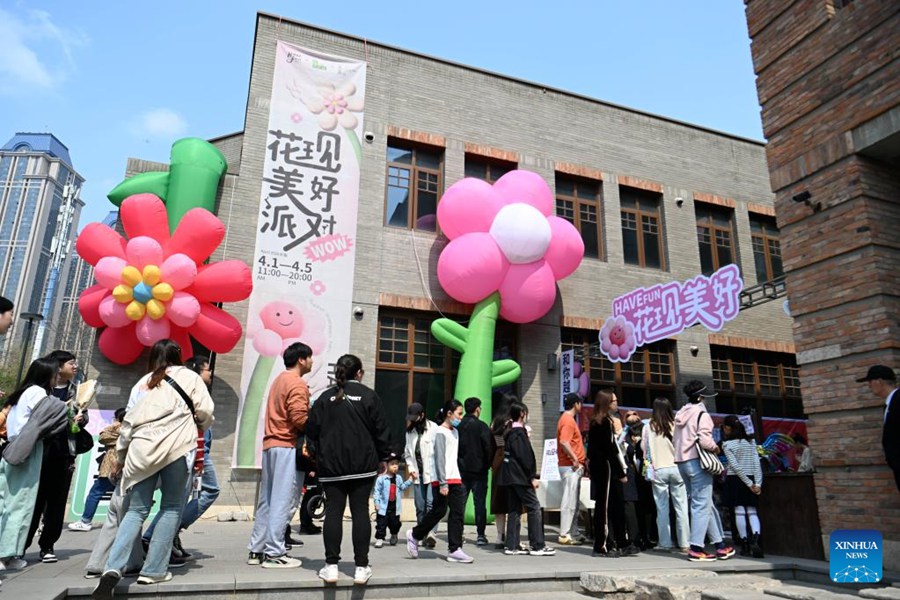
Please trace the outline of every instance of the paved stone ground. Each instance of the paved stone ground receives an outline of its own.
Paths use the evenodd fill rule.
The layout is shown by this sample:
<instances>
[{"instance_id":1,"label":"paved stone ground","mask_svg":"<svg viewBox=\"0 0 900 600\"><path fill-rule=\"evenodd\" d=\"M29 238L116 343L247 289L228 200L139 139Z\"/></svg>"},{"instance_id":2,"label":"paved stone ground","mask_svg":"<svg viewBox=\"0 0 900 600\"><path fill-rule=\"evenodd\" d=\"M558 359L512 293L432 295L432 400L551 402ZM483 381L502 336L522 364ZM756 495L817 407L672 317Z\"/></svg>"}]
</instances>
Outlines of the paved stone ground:
<instances>
[{"instance_id":1,"label":"paved stone ground","mask_svg":"<svg viewBox=\"0 0 900 600\"><path fill-rule=\"evenodd\" d=\"M648 573L687 568L713 569L722 573L773 573L780 577L791 577L794 566L799 563L808 570L827 573L827 563L775 557L760 560L739 558L711 563L691 563L681 556L648 552L635 557L612 559L591 557L591 546L561 547L553 557L507 556L492 546L480 548L474 545L474 528L466 527L466 549L476 560L470 565L446 563L446 536L439 533L440 542L435 551L422 550L418 561L408 558L403 540L404 524L399 545L370 550L370 562L374 572L367 594L354 593L352 597L388 598L393 597L481 595L500 592L502 597L543 592L545 597L572 598L567 592L580 590L579 577L582 572L605 571ZM138 586L133 579L124 580L130 594L166 594L178 592L186 596L202 593L204 600L241 597L257 597L257 590L279 591L293 598L300 597L289 590L316 592L321 598L324 585L317 577L317 572L324 564L324 551L321 536L302 536L305 546L289 553L303 560L303 566L297 569L271 570L246 565L246 547L252 523L202 520L182 535L183 544L196 558L185 567L173 571L174 580L158 586ZM40 564L35 547L24 557L31 563L25 570L2 573L4 597L22 600L59 598L68 588L70 597L89 596L97 580L84 580L84 567L99 529L85 533L65 530L55 549L60 561L54 564ZM345 522L340 582L336 586L338 591L352 589L353 564L349 522ZM548 526L548 538L552 543L555 537ZM248 594L235 594L235 590L246 590Z\"/></svg>"}]
</instances>

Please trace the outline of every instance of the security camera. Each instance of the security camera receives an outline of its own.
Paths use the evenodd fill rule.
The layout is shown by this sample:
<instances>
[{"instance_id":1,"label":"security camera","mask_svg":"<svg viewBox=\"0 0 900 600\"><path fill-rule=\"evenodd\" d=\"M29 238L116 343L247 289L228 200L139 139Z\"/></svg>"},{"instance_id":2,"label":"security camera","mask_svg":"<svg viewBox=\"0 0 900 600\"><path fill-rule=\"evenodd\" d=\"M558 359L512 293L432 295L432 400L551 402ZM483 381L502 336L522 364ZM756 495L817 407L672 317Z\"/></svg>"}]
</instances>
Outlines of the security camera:
<instances>
[{"instance_id":1,"label":"security camera","mask_svg":"<svg viewBox=\"0 0 900 600\"><path fill-rule=\"evenodd\" d=\"M364 309L360 306L356 306L353 308L353 312L354 316L358 319L360 319L363 317L364 313Z\"/></svg>"},{"instance_id":2,"label":"security camera","mask_svg":"<svg viewBox=\"0 0 900 600\"><path fill-rule=\"evenodd\" d=\"M699 347L695 345L691 345L689 349L692 356L696 357L698 355L699 351Z\"/></svg>"},{"instance_id":3,"label":"security camera","mask_svg":"<svg viewBox=\"0 0 900 600\"><path fill-rule=\"evenodd\" d=\"M681 197L676 197L675 200L676 206L680 208L682 207L684 203L684 199Z\"/></svg>"},{"instance_id":4,"label":"security camera","mask_svg":"<svg viewBox=\"0 0 900 600\"><path fill-rule=\"evenodd\" d=\"M364 137L365 141L369 143L373 142L373 141L375 137L374 133L370 131L366 131L365 133L364 131Z\"/></svg>"}]
</instances>

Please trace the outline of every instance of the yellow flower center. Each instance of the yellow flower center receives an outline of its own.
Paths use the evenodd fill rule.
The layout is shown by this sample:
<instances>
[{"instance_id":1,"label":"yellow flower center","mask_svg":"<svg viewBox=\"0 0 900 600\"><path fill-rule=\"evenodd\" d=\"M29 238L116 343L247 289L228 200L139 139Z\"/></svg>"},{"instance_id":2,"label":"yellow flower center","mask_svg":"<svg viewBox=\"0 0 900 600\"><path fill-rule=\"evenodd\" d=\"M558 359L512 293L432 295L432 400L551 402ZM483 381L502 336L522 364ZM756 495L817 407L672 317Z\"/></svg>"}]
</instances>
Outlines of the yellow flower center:
<instances>
[{"instance_id":1,"label":"yellow flower center","mask_svg":"<svg viewBox=\"0 0 900 600\"><path fill-rule=\"evenodd\" d=\"M170 284L161 282L161 269L155 265L146 265L142 272L130 264L123 269L121 276L124 283L117 285L112 292L113 298L118 302L126 305L126 314L131 320L138 321L148 314L154 321L164 317L166 310L164 303L170 301L174 295L174 290Z\"/></svg>"}]
</instances>

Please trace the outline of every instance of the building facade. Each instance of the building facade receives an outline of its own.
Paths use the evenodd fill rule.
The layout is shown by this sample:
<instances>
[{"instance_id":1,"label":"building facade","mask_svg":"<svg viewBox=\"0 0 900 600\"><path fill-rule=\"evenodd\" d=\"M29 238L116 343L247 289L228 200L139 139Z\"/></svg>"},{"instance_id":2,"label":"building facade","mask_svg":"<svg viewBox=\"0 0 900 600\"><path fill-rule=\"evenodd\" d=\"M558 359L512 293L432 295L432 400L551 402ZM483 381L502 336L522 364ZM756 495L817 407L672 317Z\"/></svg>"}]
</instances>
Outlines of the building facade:
<instances>
[{"instance_id":1,"label":"building facade","mask_svg":"<svg viewBox=\"0 0 900 600\"><path fill-rule=\"evenodd\" d=\"M73 248L80 212L84 205L78 196L84 179L74 170L68 149L54 135L46 133L18 133L0 149L0 289L0 293L14 302L17 314L28 312L42 314L44 331L54 332L61 308L59 292L47 302L54 271L57 282L69 267L68 252ZM18 324L5 339L4 357L12 357L11 347L18 347L26 328Z\"/></svg>"},{"instance_id":2,"label":"building facade","mask_svg":"<svg viewBox=\"0 0 900 600\"><path fill-rule=\"evenodd\" d=\"M863 376L870 365L879 364L900 368L900 204L900 68L895 52L900 45L900 5L894 2L839 0L794 1L746 0L746 12L767 147L767 157L784 252L784 261L805 410L809 413L811 446L819 459L815 481L824 547L829 548L827 534L836 529L878 529L884 536L885 568L900 569L900 501L891 472L885 465L880 441L885 403L855 379Z\"/></svg>"},{"instance_id":3,"label":"building facade","mask_svg":"<svg viewBox=\"0 0 900 600\"><path fill-rule=\"evenodd\" d=\"M530 406L534 443L539 450L545 437L553 437L559 412L559 373L547 358L571 347L589 353L614 298L640 286L688 279L731 263L739 265L747 286L779 278L782 266L763 147L760 143L310 26L261 13L258 18L244 131L212 141L228 159L229 171L220 189L217 211L227 228L227 236L212 260L236 259L252 262L257 228L239 225L258 222L276 40L368 63L353 296L350 351L363 358L367 383L378 390L386 405L395 440L403 429L406 406L415 400L433 408L452 395L456 356L430 336L429 323L441 313L464 321L473 308L450 300L437 283L435 261L448 240L435 231L433 215L442 192L465 175L493 181L510 168L538 172L555 192L557 213L575 224L585 242L587 256L575 274L560 282L555 307L538 322L522 325L498 324L496 355L517 359L523 374L512 390ZM647 407L656 393L681 401L680 387L689 379L702 378L720 389L718 408L727 412L753 406L761 416L799 417L803 415L791 334L792 323L779 300L748 309L716 335L696 326L673 338L640 349L628 363L615 364L597 357L585 358L593 388L611 385L628 406ZM252 505L257 473L229 470L241 381L243 341L231 353L215 357L216 439L212 449L225 481L220 505ZM95 352L92 367L102 372L105 385L101 405L118 402L145 369L143 364L117 368ZM131 159L129 173L166 168L162 165ZM227 307L240 321L247 323L247 302Z\"/></svg>"}]
</instances>

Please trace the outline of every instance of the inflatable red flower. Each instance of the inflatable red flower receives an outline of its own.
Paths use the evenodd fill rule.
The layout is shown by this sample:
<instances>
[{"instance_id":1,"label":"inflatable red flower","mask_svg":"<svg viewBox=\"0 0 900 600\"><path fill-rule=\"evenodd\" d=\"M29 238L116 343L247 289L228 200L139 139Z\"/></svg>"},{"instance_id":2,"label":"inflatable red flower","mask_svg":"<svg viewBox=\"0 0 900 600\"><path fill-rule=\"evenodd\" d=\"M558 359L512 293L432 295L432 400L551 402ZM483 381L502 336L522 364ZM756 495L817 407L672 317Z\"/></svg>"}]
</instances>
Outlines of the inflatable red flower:
<instances>
[{"instance_id":1,"label":"inflatable red flower","mask_svg":"<svg viewBox=\"0 0 900 600\"><path fill-rule=\"evenodd\" d=\"M181 346L183 360L192 356L191 336L215 353L229 352L241 337L242 327L236 319L213 304L247 299L252 289L252 277L249 267L237 259L204 264L224 238L225 228L221 221L206 209L196 208L185 213L174 233L170 236L166 208L159 198L151 194L139 194L128 197L121 204L120 215L127 240L111 228L100 223L92 223L86 226L75 243L80 256L93 266L97 284L84 291L79 298L79 310L85 322L92 327L103 328L98 344L100 351L115 364L129 364L139 357L143 349L164 338L174 339Z\"/></svg>"}]
</instances>

